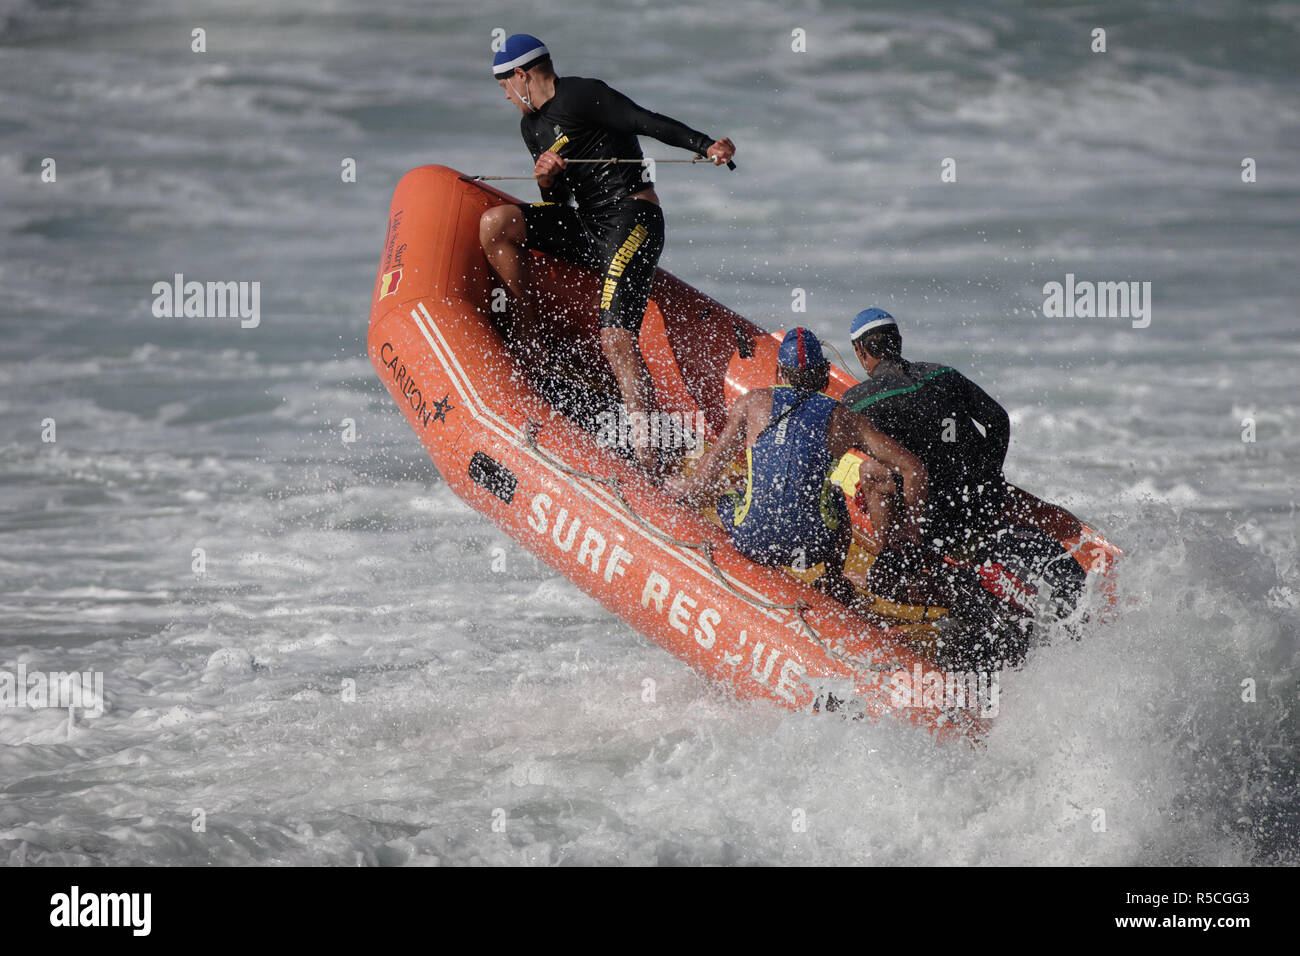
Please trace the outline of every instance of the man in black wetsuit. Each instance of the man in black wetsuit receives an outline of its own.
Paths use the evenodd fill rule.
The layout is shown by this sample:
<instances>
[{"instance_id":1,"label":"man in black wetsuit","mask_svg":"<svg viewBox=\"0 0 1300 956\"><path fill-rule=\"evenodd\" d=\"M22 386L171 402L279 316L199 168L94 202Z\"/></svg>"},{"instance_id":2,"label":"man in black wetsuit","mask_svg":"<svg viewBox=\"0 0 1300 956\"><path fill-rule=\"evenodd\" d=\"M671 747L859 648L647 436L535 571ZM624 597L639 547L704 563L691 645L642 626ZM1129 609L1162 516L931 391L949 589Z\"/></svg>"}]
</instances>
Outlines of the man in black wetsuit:
<instances>
[{"instance_id":1,"label":"man in black wetsuit","mask_svg":"<svg viewBox=\"0 0 1300 956\"><path fill-rule=\"evenodd\" d=\"M869 375L868 380L848 390L841 401L851 409L866 416L875 427L913 453L925 466L930 482L924 539L945 553L977 556L986 546L988 536L996 531L1002 518L1006 487L1002 471L1009 440L1009 419L1005 410L976 384L949 366L903 360L902 339L895 319L885 311L872 308L859 313L852 322L850 334L858 357ZM861 469L864 497L888 521L895 496L893 475L869 462Z\"/></svg>"},{"instance_id":2,"label":"man in black wetsuit","mask_svg":"<svg viewBox=\"0 0 1300 956\"><path fill-rule=\"evenodd\" d=\"M522 114L521 134L532 156L543 202L526 205L501 205L485 211L480 222L480 240L489 262L515 298L516 319L528 330L535 320L527 291L532 248L593 269L603 276L599 302L601 348L610 364L628 412L647 416L656 411L652 382L639 348L638 337L655 271L664 241L664 223L657 195L641 164L567 163L571 159L642 158L638 133L709 157L716 164L729 162L736 149L729 139L713 139L670 118L646 110L597 79L555 76L547 47L531 35L513 35L495 57L493 75ZM660 466L654 448L636 448L637 461L653 473Z\"/></svg>"},{"instance_id":3,"label":"man in black wetsuit","mask_svg":"<svg viewBox=\"0 0 1300 956\"><path fill-rule=\"evenodd\" d=\"M948 666L989 666L989 662L1017 662L1027 651L1028 632L1018 623L1019 613L989 596L974 567L987 562L1000 565L1043 596L1052 595L1047 605L1058 618L1068 618L1079 601L1087 574L1059 541L1039 528L1043 519L1060 520L1049 511L1039 513L1034 500L1008 485L1002 474L1011 429L1006 411L976 384L949 366L909 361L902 357L902 339L895 318L874 307L857 314L849 330L857 354L870 378L847 391L841 401L916 456L924 466L930 480L926 514L921 536L927 547L887 546L879 553L868 574L868 587L875 593L912 602L939 602L976 627L948 635L940 652ZM860 468L859 502L864 500L874 526L887 526L900 503L894 475L870 458ZM959 560L957 564L943 561L943 554Z\"/></svg>"},{"instance_id":4,"label":"man in black wetsuit","mask_svg":"<svg viewBox=\"0 0 1300 956\"><path fill-rule=\"evenodd\" d=\"M849 334L869 379L845 392L841 402L917 457L930 479L921 542L888 543L876 556L867 575L867 588L877 595L914 604L938 604L948 608L966 628L945 634L939 654L946 666L990 666L993 661L1018 661L1026 651L1026 636L998 600L983 588L979 575L970 565L945 563L943 555L984 561L1001 520L1007 485L1001 474L1009 439L1009 419L1004 409L971 381L949 366L903 360L901 335L893 317L881 309L868 309L855 316ZM871 517L873 528L893 526L901 503L894 474L871 458L860 465L859 501Z\"/></svg>"}]
</instances>

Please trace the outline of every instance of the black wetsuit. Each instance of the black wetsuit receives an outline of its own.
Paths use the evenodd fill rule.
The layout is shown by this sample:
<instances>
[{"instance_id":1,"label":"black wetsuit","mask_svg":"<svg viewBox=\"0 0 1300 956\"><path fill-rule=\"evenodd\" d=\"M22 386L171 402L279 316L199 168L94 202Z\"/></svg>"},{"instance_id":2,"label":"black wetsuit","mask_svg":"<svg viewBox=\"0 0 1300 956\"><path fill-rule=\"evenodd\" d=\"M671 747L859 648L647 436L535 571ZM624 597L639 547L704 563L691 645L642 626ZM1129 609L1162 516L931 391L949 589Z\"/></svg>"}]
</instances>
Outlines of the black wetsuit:
<instances>
[{"instance_id":1,"label":"black wetsuit","mask_svg":"<svg viewBox=\"0 0 1300 956\"><path fill-rule=\"evenodd\" d=\"M664 239L664 220L658 204L629 197L654 185L642 164L570 164L550 189L542 189L543 203L523 205L528 247L560 257L599 272L603 277L599 307L600 327L620 327L639 332ZM642 158L638 133L703 155L715 140L672 119L644 109L600 80L577 77L556 77L554 95L537 111L521 118L521 134L535 161L547 149L566 159L587 158Z\"/></svg>"},{"instance_id":2,"label":"black wetsuit","mask_svg":"<svg viewBox=\"0 0 1300 956\"><path fill-rule=\"evenodd\" d=\"M842 403L867 417L876 429L893 438L920 459L929 476L926 538L944 538L946 548L958 548L996 526L1002 514L1006 486L1002 471L1009 440L1009 420L1005 410L973 382L950 367L887 357L881 360L868 380L846 391Z\"/></svg>"}]
</instances>

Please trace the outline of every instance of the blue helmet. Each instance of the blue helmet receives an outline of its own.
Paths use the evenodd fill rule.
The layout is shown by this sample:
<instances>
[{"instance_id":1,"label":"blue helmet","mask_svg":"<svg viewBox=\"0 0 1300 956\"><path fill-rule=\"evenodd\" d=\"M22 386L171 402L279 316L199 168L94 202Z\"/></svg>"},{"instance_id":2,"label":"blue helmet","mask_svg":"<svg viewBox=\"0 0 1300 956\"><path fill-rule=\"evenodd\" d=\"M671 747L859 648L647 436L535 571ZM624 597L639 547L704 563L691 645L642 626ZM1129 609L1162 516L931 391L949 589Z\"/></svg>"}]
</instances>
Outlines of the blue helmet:
<instances>
[{"instance_id":1,"label":"blue helmet","mask_svg":"<svg viewBox=\"0 0 1300 956\"><path fill-rule=\"evenodd\" d=\"M897 327L896 320L887 312L878 308L870 308L861 312L852 320L850 328L850 341L856 341L869 332L889 326Z\"/></svg>"},{"instance_id":2,"label":"blue helmet","mask_svg":"<svg viewBox=\"0 0 1300 956\"><path fill-rule=\"evenodd\" d=\"M526 34L516 34L509 37L500 51L495 54L493 65L493 75L498 80L512 75L515 68L526 69L537 61L550 55L546 46L539 38Z\"/></svg>"},{"instance_id":3,"label":"blue helmet","mask_svg":"<svg viewBox=\"0 0 1300 956\"><path fill-rule=\"evenodd\" d=\"M786 333L780 346L778 354L778 363L785 368L804 369L820 366L826 363L819 340L811 330L800 327L791 330Z\"/></svg>"}]
</instances>

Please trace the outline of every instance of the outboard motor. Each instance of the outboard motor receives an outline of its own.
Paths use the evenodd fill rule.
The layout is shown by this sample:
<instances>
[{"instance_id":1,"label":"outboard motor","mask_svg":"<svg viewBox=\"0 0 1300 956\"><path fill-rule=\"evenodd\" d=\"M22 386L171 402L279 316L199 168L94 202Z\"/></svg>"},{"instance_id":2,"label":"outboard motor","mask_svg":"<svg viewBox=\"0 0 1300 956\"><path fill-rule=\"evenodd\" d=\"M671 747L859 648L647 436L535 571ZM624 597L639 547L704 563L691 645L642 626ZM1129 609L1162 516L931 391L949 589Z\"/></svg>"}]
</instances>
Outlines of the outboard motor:
<instances>
[{"instance_id":1,"label":"outboard motor","mask_svg":"<svg viewBox=\"0 0 1300 956\"><path fill-rule=\"evenodd\" d=\"M991 548L992 558L1036 593L1036 615L1046 620L1068 621L1075 613L1086 583L1086 571L1067 549L1040 529L1026 525L1017 525L998 532Z\"/></svg>"}]
</instances>

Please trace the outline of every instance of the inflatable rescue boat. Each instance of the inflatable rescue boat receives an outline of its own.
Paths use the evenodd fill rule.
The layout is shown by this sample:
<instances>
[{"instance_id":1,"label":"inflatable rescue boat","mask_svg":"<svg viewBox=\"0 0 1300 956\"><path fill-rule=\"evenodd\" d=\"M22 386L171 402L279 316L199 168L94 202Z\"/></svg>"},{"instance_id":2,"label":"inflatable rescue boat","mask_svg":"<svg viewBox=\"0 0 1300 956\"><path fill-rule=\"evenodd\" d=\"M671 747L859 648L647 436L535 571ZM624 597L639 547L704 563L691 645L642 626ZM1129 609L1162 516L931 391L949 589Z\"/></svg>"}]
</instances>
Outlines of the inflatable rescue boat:
<instances>
[{"instance_id":1,"label":"inflatable rescue boat","mask_svg":"<svg viewBox=\"0 0 1300 956\"><path fill-rule=\"evenodd\" d=\"M548 342L520 341L510 326L506 298L479 245L479 217L488 207L518 200L446 167L429 165L407 172L394 193L370 315L368 351L376 370L445 481L458 496L632 627L744 699L766 699L796 711L832 711L875 720L887 714L915 723L939 737L978 739L996 710L987 675L943 670L941 649L960 633L946 609L898 604L866 595L853 613L811 585L819 569L774 569L753 564L733 550L714 512L689 510L669 498L602 430L617 407L617 388L600 351L596 324L597 276L566 262L534 252L531 293ZM751 388L775 385L779 333L771 334L666 272L658 270L640 335L640 345L653 380L658 404L692 441L715 441L736 398ZM1014 488L1015 521L1047 534L1073 572L1106 585L1119 550L1067 512ZM859 587L876 548L869 521L852 500L855 461L847 455L835 475L849 494L855 542L845 574ZM540 379L527 358L537 344L564 349L572 380ZM1034 583L1001 568L986 585L1026 613ZM829 393L838 397L856 380L833 365Z\"/></svg>"}]
</instances>

